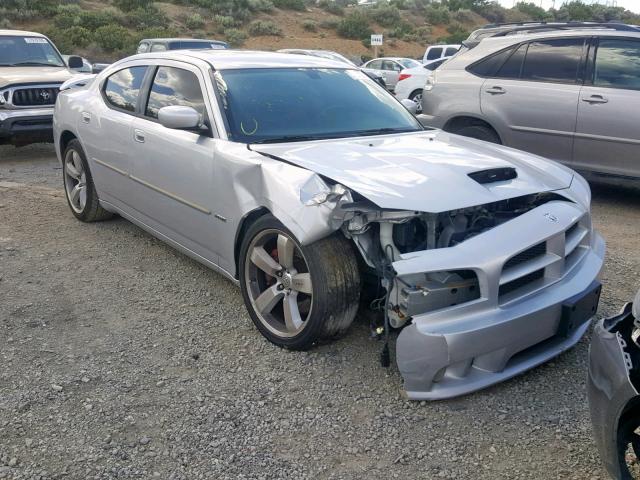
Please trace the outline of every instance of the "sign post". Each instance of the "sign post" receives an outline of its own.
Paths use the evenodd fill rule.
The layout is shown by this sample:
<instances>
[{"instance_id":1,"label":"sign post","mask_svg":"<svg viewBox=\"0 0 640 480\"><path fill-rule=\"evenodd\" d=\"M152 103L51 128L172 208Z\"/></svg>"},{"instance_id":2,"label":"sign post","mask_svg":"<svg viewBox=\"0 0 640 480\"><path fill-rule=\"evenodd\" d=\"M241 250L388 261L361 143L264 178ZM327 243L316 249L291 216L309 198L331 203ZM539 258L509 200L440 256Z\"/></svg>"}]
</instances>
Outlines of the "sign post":
<instances>
[{"instance_id":1,"label":"sign post","mask_svg":"<svg viewBox=\"0 0 640 480\"><path fill-rule=\"evenodd\" d=\"M374 58L378 58L378 46L382 46L383 44L383 35L381 34L372 34L371 37L370 43L374 48Z\"/></svg>"}]
</instances>

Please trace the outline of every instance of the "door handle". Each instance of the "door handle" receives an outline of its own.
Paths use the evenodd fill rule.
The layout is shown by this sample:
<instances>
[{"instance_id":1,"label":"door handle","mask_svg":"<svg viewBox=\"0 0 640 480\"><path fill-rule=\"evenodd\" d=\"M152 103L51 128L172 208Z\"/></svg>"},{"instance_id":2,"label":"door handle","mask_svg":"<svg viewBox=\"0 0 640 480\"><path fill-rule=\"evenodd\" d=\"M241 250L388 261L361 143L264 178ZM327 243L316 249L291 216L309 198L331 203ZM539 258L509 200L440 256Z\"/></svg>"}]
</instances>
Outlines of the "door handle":
<instances>
[{"instance_id":1,"label":"door handle","mask_svg":"<svg viewBox=\"0 0 640 480\"><path fill-rule=\"evenodd\" d=\"M87 124L90 123L91 119L91 114L88 112L82 112L82 122Z\"/></svg>"},{"instance_id":2,"label":"door handle","mask_svg":"<svg viewBox=\"0 0 640 480\"><path fill-rule=\"evenodd\" d=\"M493 87L486 89L486 92L492 95L499 95L504 94L507 92L506 91L503 87L497 86L493 86Z\"/></svg>"},{"instance_id":3,"label":"door handle","mask_svg":"<svg viewBox=\"0 0 640 480\"><path fill-rule=\"evenodd\" d=\"M143 131L137 129L135 130L134 131L134 139L136 142L143 143L145 142L145 136Z\"/></svg>"},{"instance_id":4,"label":"door handle","mask_svg":"<svg viewBox=\"0 0 640 480\"><path fill-rule=\"evenodd\" d=\"M582 100L583 101L587 103L594 104L601 104L608 103L608 99L601 95L592 95L588 97L583 97Z\"/></svg>"}]
</instances>

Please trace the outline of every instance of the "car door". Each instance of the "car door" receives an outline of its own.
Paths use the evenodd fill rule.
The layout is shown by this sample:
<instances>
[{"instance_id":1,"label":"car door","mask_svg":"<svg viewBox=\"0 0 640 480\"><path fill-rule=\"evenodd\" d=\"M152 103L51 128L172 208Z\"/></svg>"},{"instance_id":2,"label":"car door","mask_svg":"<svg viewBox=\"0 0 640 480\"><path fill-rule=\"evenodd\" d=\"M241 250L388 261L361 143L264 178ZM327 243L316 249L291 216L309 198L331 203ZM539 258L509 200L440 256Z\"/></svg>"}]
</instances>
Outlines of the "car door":
<instances>
[{"instance_id":1,"label":"car door","mask_svg":"<svg viewBox=\"0 0 640 480\"><path fill-rule=\"evenodd\" d=\"M600 172L608 174L640 178L640 39L615 37L600 39L595 50L595 63L588 73L587 81L581 90L573 155L573 168Z\"/></svg>"},{"instance_id":2,"label":"car door","mask_svg":"<svg viewBox=\"0 0 640 480\"><path fill-rule=\"evenodd\" d=\"M159 65L151 75L147 101L140 116L134 120L131 141L134 146L134 159L132 163L132 179L135 184L136 206L143 221L156 230L195 253L217 264L219 225L224 219L213 218L216 190L214 186L214 140L210 123L212 116L208 106L204 76L197 66L177 61L167 61ZM163 107L172 105L191 106L200 113L207 128L193 131L166 128L158 122L158 111Z\"/></svg>"},{"instance_id":3,"label":"car door","mask_svg":"<svg viewBox=\"0 0 640 480\"><path fill-rule=\"evenodd\" d=\"M496 72L484 81L480 93L481 110L484 116L496 129L505 145L564 162L571 162L576 121L576 114L586 54L586 37L535 40L515 47Z\"/></svg>"},{"instance_id":4,"label":"car door","mask_svg":"<svg viewBox=\"0 0 640 480\"><path fill-rule=\"evenodd\" d=\"M99 87L101 95L94 97L91 104L80 114L79 134L89 161L91 170L100 198L122 208L128 208L132 203L129 175L131 166L132 146L130 141L132 134L132 125L140 98L140 92L147 70L146 65L137 65L123 68L109 75Z\"/></svg>"},{"instance_id":5,"label":"car door","mask_svg":"<svg viewBox=\"0 0 640 480\"><path fill-rule=\"evenodd\" d=\"M388 88L392 90L396 87L402 66L398 63L392 60L383 60L381 66L385 74L385 78L386 82Z\"/></svg>"}]
</instances>

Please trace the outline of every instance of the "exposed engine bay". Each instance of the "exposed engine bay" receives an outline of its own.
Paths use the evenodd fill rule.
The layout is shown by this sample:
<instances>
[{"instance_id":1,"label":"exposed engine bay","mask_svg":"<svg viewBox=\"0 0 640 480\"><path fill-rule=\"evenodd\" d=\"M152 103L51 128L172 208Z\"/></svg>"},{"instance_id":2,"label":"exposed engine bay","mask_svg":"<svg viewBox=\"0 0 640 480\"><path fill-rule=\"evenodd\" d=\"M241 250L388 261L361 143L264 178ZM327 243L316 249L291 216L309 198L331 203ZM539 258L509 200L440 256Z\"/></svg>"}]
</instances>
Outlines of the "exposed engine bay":
<instances>
[{"instance_id":1,"label":"exposed engine bay","mask_svg":"<svg viewBox=\"0 0 640 480\"><path fill-rule=\"evenodd\" d=\"M442 271L425 273L403 277L384 275L385 269L392 263L413 252L452 247L510 220L550 201L569 201L556 193L545 192L503 200L488 204L438 213L392 211L369 208L358 202L343 204L342 211L352 211L351 219L343 224L343 233L354 240L368 266L376 271L382 279L382 285L389 293L388 312L391 326L398 328L407 323L413 315L472 301L481 295L476 274L471 270Z\"/></svg>"}]
</instances>

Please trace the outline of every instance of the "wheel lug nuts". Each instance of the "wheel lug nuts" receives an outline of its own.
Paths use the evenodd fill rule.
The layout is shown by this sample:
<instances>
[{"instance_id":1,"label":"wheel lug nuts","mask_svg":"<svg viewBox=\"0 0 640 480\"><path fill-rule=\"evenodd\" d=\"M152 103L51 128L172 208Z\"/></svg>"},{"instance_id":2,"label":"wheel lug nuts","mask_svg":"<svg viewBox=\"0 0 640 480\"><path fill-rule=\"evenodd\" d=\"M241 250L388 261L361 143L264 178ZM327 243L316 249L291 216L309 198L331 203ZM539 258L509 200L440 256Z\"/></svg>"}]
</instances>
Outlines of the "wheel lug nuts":
<instances>
[{"instance_id":1,"label":"wheel lug nuts","mask_svg":"<svg viewBox=\"0 0 640 480\"><path fill-rule=\"evenodd\" d=\"M283 290L284 288L285 287L281 284L280 283L277 287L278 290Z\"/></svg>"}]
</instances>

